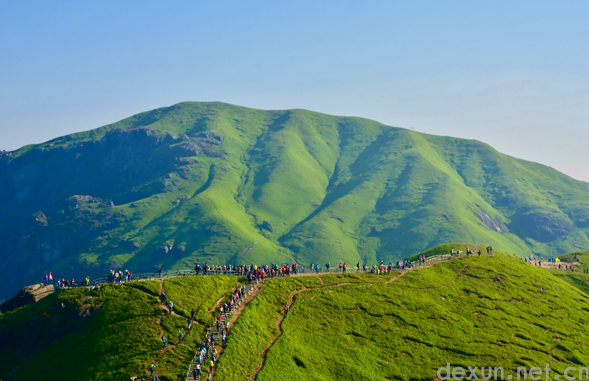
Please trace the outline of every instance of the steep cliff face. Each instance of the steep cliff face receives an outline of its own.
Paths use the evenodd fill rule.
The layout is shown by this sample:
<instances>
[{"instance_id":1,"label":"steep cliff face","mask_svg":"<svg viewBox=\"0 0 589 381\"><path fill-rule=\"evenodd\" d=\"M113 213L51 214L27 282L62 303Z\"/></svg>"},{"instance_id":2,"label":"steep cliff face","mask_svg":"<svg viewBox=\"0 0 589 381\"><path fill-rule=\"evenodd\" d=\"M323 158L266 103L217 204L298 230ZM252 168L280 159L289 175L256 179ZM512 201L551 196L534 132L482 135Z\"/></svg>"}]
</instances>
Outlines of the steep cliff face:
<instances>
[{"instance_id":1,"label":"steep cliff face","mask_svg":"<svg viewBox=\"0 0 589 381\"><path fill-rule=\"evenodd\" d=\"M150 111L95 130L58 138L46 143L0 154L0 277L6 281L0 298L8 298L24 285L39 282L47 270L60 278L103 276L111 268L127 267L134 272L155 270L159 264L167 268L192 268L195 262L232 263L272 262L379 261L405 257L444 242L485 242L518 254L557 255L589 246L589 186L543 166L508 157L479 142L421 134L359 118L337 117L302 110L266 111L243 108L220 103L182 103L174 106Z\"/></svg>"}]
</instances>

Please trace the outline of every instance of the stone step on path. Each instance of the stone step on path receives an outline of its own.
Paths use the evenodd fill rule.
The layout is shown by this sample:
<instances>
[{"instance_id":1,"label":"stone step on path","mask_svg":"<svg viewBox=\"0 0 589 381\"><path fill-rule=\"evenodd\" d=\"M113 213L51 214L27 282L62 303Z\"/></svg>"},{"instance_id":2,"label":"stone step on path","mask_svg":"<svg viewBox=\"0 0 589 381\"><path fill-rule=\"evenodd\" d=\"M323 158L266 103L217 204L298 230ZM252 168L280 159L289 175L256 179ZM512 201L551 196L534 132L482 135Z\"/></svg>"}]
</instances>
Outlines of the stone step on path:
<instances>
[{"instance_id":1,"label":"stone step on path","mask_svg":"<svg viewBox=\"0 0 589 381\"><path fill-rule=\"evenodd\" d=\"M217 329L216 321L210 326L207 329L205 338L210 336L211 334L215 334L217 340L207 350L207 358L205 359L205 363L209 358L213 348L216 347L216 343L220 338L220 334L225 330L224 328L232 313L233 312L223 312L221 320L223 324L220 329ZM189 366L187 374L186 381L200 381L200 374L193 378L193 370L195 370L198 363L198 351L194 356ZM253 281L246 285L244 294L237 302L233 309L234 310L238 308L246 300L250 293L254 290L256 285L257 285L258 281ZM202 369L204 364L201 364L201 369Z\"/></svg>"}]
</instances>

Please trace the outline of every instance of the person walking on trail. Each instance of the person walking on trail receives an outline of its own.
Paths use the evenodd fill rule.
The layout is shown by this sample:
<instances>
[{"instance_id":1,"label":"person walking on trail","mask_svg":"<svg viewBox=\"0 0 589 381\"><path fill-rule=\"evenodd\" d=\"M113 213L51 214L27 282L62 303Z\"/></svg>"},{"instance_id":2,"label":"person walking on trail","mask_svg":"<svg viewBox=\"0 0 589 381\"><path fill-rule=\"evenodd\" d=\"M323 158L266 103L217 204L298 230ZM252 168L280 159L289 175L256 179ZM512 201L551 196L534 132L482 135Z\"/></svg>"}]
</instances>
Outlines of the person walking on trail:
<instances>
[{"instance_id":1,"label":"person walking on trail","mask_svg":"<svg viewBox=\"0 0 589 381\"><path fill-rule=\"evenodd\" d=\"M479 258L481 256L481 252L479 248L478 253Z\"/></svg>"},{"instance_id":2,"label":"person walking on trail","mask_svg":"<svg viewBox=\"0 0 589 381\"><path fill-rule=\"evenodd\" d=\"M360 268L360 262L358 262L357 265L357 272L359 272Z\"/></svg>"},{"instance_id":3,"label":"person walking on trail","mask_svg":"<svg viewBox=\"0 0 589 381\"><path fill-rule=\"evenodd\" d=\"M169 313L172 314L173 310L173 302L171 300L168 302L169 310L170 310Z\"/></svg>"},{"instance_id":4,"label":"person walking on trail","mask_svg":"<svg viewBox=\"0 0 589 381\"><path fill-rule=\"evenodd\" d=\"M160 264L158 267L158 274L161 278L162 269L162 267Z\"/></svg>"},{"instance_id":5,"label":"person walking on trail","mask_svg":"<svg viewBox=\"0 0 589 381\"><path fill-rule=\"evenodd\" d=\"M153 377L154 371L155 373L156 365L153 363L151 363L151 365L149 367L151 373L151 377Z\"/></svg>"},{"instance_id":6,"label":"person walking on trail","mask_svg":"<svg viewBox=\"0 0 589 381\"><path fill-rule=\"evenodd\" d=\"M179 330L179 335L178 333L179 340L179 344L183 342L182 341L184 336L183 332Z\"/></svg>"},{"instance_id":7,"label":"person walking on trail","mask_svg":"<svg viewBox=\"0 0 589 381\"><path fill-rule=\"evenodd\" d=\"M161 341L163 344L163 348L166 348L167 342L167 337L168 336L164 335Z\"/></svg>"}]
</instances>

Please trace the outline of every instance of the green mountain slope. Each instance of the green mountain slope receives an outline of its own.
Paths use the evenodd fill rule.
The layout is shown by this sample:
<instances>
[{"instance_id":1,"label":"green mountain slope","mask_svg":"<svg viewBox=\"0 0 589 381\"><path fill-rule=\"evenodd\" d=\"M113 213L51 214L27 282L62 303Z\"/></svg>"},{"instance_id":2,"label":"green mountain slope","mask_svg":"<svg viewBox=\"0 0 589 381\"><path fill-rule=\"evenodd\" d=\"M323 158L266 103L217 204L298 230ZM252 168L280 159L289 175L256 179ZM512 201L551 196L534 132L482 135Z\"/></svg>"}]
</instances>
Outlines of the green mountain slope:
<instances>
[{"instance_id":1,"label":"green mountain slope","mask_svg":"<svg viewBox=\"0 0 589 381\"><path fill-rule=\"evenodd\" d=\"M265 282L257 295L245 307L233 325L215 371L215 380L248 380L258 368L257 380L387 379L432 380L439 367L447 365L504 367L505 374L515 374L516 368L549 365L554 373L562 374L567 366L589 366L589 347L587 276L584 280L561 271L556 274L523 262L513 256L502 255L457 258L405 273L400 277L398 271L388 275L357 274L351 269L348 274L326 274L269 279ZM146 376L149 363L156 361L158 374L164 380L176 380L184 376L205 327L211 320L209 312L218 301L231 292L241 279L236 276L189 276L160 281L144 281L121 285L106 285L97 290L66 290L49 296L39 302L0 316L0 378L4 380L31 380L41 374L48 380L78 380L127 379L132 376ZM186 318L192 308L196 309L197 321L181 344L177 344L177 330L186 332ZM156 297L162 289L175 303L176 316L167 314ZM165 332L171 345L164 352L160 339ZM292 302L288 317L281 319L282 306ZM17 366L14 376L7 376Z\"/></svg>"},{"instance_id":2,"label":"green mountain slope","mask_svg":"<svg viewBox=\"0 0 589 381\"><path fill-rule=\"evenodd\" d=\"M217 369L216 380L249 380L258 371L257 380L387 380L392 379L415 380L433 380L441 366L478 367L477 375L481 378L480 367L502 367L506 375L516 376L518 367L550 366L553 380L555 372L561 375L568 366L588 366L587 343L589 332L587 325L589 296L551 273L508 256L485 256L449 260L430 267L409 272L401 277L383 276L377 279L374 274L322 275L322 282L306 282L306 289L296 282L299 278L271 281L264 286L257 300L248 305L235 325ZM289 301L294 290L296 294L287 317L281 321L281 306ZM264 355L260 355L274 337L276 339Z\"/></svg>"},{"instance_id":3,"label":"green mountain slope","mask_svg":"<svg viewBox=\"0 0 589 381\"><path fill-rule=\"evenodd\" d=\"M62 291L58 294L53 294L34 304L0 316L0 378L12 380L32 380L42 375L45 380L82 380L128 379L132 376L147 376L147 367L153 361L157 366L157 375L167 375L167 380L176 380L185 375L194 353L194 348L201 342L206 328L212 320L209 311L218 300L231 293L240 279L236 276L182 277L165 280L162 285L160 281L145 281L122 285L104 285L99 289L86 292L83 288ZM171 315L160 306L160 286L174 303L175 314ZM191 308L195 309L196 323L187 331ZM165 350L160 340L165 333L169 344ZM178 330L186 334L182 343L178 343ZM7 376L17 367L13 377Z\"/></svg>"},{"instance_id":4,"label":"green mountain slope","mask_svg":"<svg viewBox=\"0 0 589 381\"><path fill-rule=\"evenodd\" d=\"M522 255L552 256L589 247L589 185L570 178L550 168L503 155L481 142L422 134L360 118L331 116L303 110L271 111L256 110L219 103L186 103L144 113L95 130L67 136L0 156L0 196L0 238L5 245L0 255L0 274L8 285L0 296L7 297L23 285L36 282L49 270L59 277L102 276L111 267L125 267L134 272L152 271L160 263L166 268L192 268L197 261L218 263L291 262L372 262L405 257L444 242L479 242Z\"/></svg>"}]
</instances>

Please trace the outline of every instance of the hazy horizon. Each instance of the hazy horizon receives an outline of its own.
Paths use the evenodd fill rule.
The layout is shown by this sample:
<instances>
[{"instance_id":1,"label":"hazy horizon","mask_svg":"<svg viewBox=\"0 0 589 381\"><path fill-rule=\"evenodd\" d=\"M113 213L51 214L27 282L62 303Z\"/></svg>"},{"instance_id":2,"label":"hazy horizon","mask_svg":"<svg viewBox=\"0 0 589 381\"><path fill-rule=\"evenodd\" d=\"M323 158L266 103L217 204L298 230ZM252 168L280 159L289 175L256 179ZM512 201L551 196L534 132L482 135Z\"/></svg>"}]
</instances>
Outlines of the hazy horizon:
<instances>
[{"instance_id":1,"label":"hazy horizon","mask_svg":"<svg viewBox=\"0 0 589 381\"><path fill-rule=\"evenodd\" d=\"M587 71L589 28L585 20L589 4L582 2L553 3L531 2L480 4L420 2L411 3L375 2L364 4L333 2L302 2L279 4L264 1L248 4L233 2L207 4L184 2L166 6L155 2L82 4L71 2L56 4L3 4L0 8L0 47L4 53L0 59L0 149L10 151L65 135L106 125L137 113L186 101L218 101L261 109L307 109L328 114L364 117L386 124L433 134L480 140L509 155L550 166L576 179L589 181L589 152L584 145L589 139L589 78Z\"/></svg>"}]
</instances>

